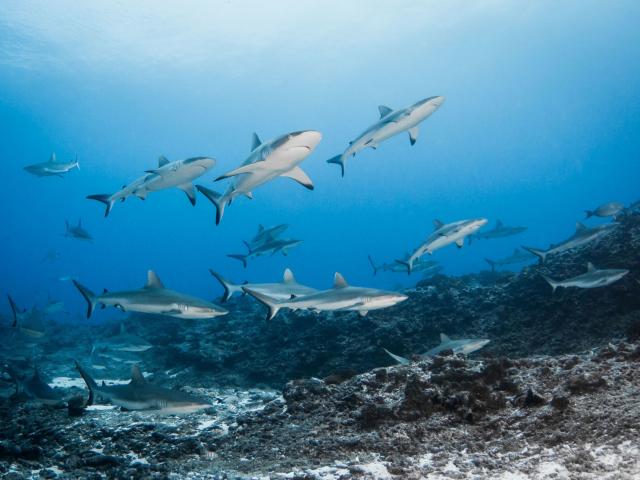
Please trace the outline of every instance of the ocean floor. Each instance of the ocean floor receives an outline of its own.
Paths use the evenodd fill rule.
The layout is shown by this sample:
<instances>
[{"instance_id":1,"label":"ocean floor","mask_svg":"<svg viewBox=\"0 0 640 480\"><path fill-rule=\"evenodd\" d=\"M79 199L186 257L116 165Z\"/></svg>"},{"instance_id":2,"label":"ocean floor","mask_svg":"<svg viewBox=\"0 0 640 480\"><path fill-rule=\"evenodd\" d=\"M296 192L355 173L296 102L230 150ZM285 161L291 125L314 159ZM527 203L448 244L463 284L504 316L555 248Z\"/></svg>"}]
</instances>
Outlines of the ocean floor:
<instances>
[{"instance_id":1,"label":"ocean floor","mask_svg":"<svg viewBox=\"0 0 640 480\"><path fill-rule=\"evenodd\" d=\"M620 342L579 355L542 356L523 359L470 360L447 354L411 365L379 368L338 383L313 378L289 382L281 394L275 390L198 388L190 391L209 397L214 407L202 413L183 416L161 416L151 413L128 412L109 406L90 406L81 417L70 417L65 408L54 409L30 403L17 403L6 398L1 405L0 475L4 478L183 478L393 479L536 478L632 479L640 476L640 401L640 344ZM56 384L66 386L70 395L78 391L76 378L56 378Z\"/></svg>"}]
</instances>

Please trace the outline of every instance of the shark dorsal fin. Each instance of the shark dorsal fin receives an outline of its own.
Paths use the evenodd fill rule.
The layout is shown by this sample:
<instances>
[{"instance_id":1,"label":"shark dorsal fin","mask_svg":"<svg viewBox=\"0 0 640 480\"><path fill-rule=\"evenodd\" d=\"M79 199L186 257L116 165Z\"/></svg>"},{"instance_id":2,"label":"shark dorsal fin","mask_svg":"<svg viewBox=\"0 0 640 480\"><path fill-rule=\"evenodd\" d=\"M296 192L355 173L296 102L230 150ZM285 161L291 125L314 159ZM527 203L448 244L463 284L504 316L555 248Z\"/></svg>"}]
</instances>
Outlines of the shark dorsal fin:
<instances>
[{"instance_id":1,"label":"shark dorsal fin","mask_svg":"<svg viewBox=\"0 0 640 480\"><path fill-rule=\"evenodd\" d=\"M259 224L258 229L258 233L260 233L264 231L264 226L261 224Z\"/></svg>"},{"instance_id":2,"label":"shark dorsal fin","mask_svg":"<svg viewBox=\"0 0 640 480\"><path fill-rule=\"evenodd\" d=\"M169 163L169 161L164 155L160 155L158 159L158 167L160 168Z\"/></svg>"},{"instance_id":3,"label":"shark dorsal fin","mask_svg":"<svg viewBox=\"0 0 640 480\"><path fill-rule=\"evenodd\" d=\"M596 270L596 267L590 262L588 262L587 265L587 270L588 272L592 272Z\"/></svg>"},{"instance_id":4,"label":"shark dorsal fin","mask_svg":"<svg viewBox=\"0 0 640 480\"><path fill-rule=\"evenodd\" d=\"M440 341L441 343L445 343L450 341L450 339L446 334L442 333L440 335Z\"/></svg>"},{"instance_id":5,"label":"shark dorsal fin","mask_svg":"<svg viewBox=\"0 0 640 480\"><path fill-rule=\"evenodd\" d=\"M384 105L379 105L378 107L380 118L386 117L385 116L392 112L392 109Z\"/></svg>"},{"instance_id":6,"label":"shark dorsal fin","mask_svg":"<svg viewBox=\"0 0 640 480\"><path fill-rule=\"evenodd\" d=\"M260 139L257 134L257 133L254 132L252 135L251 146L251 151L253 151L261 145L262 143Z\"/></svg>"},{"instance_id":7,"label":"shark dorsal fin","mask_svg":"<svg viewBox=\"0 0 640 480\"><path fill-rule=\"evenodd\" d=\"M283 279L284 283L290 284L294 284L297 283L294 276L293 272L288 268L284 271Z\"/></svg>"},{"instance_id":8,"label":"shark dorsal fin","mask_svg":"<svg viewBox=\"0 0 640 480\"><path fill-rule=\"evenodd\" d=\"M158 276L153 270L149 270L148 273L148 277L147 282L145 286L145 288L150 289L161 289L165 288Z\"/></svg>"},{"instance_id":9,"label":"shark dorsal fin","mask_svg":"<svg viewBox=\"0 0 640 480\"><path fill-rule=\"evenodd\" d=\"M586 230L586 226L580 222L576 222L576 232L580 232Z\"/></svg>"},{"instance_id":10,"label":"shark dorsal fin","mask_svg":"<svg viewBox=\"0 0 640 480\"><path fill-rule=\"evenodd\" d=\"M348 284L342 275L338 272L336 272L334 278L334 288L339 289L348 287Z\"/></svg>"},{"instance_id":11,"label":"shark dorsal fin","mask_svg":"<svg viewBox=\"0 0 640 480\"><path fill-rule=\"evenodd\" d=\"M500 228L503 227L503 223L502 221L498 219L496 222L496 228Z\"/></svg>"},{"instance_id":12,"label":"shark dorsal fin","mask_svg":"<svg viewBox=\"0 0 640 480\"><path fill-rule=\"evenodd\" d=\"M441 221L437 219L434 219L433 221L434 229L437 230L443 227L444 225L445 224Z\"/></svg>"},{"instance_id":13,"label":"shark dorsal fin","mask_svg":"<svg viewBox=\"0 0 640 480\"><path fill-rule=\"evenodd\" d=\"M56 163L56 161L57 161L55 152L51 154L50 159L50 163Z\"/></svg>"},{"instance_id":14,"label":"shark dorsal fin","mask_svg":"<svg viewBox=\"0 0 640 480\"><path fill-rule=\"evenodd\" d=\"M142 384L146 384L146 381L140 370L138 366L134 364L131 369L131 384L136 384L140 385Z\"/></svg>"}]
</instances>

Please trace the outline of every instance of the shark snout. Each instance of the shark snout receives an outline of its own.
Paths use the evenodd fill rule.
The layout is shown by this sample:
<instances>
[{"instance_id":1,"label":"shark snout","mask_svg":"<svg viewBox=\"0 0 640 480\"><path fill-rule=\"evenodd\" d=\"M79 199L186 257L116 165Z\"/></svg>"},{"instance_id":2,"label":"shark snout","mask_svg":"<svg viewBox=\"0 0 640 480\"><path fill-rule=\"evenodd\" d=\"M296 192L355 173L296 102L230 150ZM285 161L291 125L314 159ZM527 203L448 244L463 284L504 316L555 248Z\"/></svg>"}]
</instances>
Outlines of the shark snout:
<instances>
[{"instance_id":1,"label":"shark snout","mask_svg":"<svg viewBox=\"0 0 640 480\"><path fill-rule=\"evenodd\" d=\"M310 151L314 149L318 145L322 138L322 134L320 132L312 130L304 131L292 132L290 135L290 148L303 147L307 148Z\"/></svg>"}]
</instances>

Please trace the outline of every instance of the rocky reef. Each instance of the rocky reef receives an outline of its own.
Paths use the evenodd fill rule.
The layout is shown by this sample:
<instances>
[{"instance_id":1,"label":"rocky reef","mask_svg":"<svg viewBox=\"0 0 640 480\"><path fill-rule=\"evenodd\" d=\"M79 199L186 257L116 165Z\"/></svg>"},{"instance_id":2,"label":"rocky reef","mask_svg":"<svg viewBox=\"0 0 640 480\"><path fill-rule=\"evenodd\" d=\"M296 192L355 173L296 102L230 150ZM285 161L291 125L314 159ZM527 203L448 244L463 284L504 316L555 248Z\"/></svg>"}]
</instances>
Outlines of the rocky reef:
<instances>
[{"instance_id":1,"label":"rocky reef","mask_svg":"<svg viewBox=\"0 0 640 480\"><path fill-rule=\"evenodd\" d=\"M232 301L231 314L211 322L178 322L162 318L130 317L127 329L155 345L140 355L146 372L157 383L210 398L213 407L204 412L180 417L162 417L152 413L128 412L104 404L82 409L87 393L73 366L73 359L89 362L92 341L118 332L118 323L49 326L47 337L30 345L44 374L81 408L44 407L15 394L9 377L0 376L0 475L4 478L287 478L292 479L591 478L630 479L640 476L639 416L640 366L640 215L625 215L612 233L583 248L549 258L545 264L531 266L518 273L483 272L461 277L437 276L418 285L401 305L362 317L352 314L285 313L266 323L262 307L246 297ZM489 337L491 343L469 359L446 350L434 358L405 365L393 365L384 348L406 356L433 348L441 331L458 337ZM569 289L553 292L540 273L562 278L584 273L588 260L599 267L628 268L631 273L610 287L589 290ZM0 350L3 362L27 373L32 359L20 357L7 343ZM125 363L107 379L126 378L128 367Z\"/></svg>"}]
</instances>

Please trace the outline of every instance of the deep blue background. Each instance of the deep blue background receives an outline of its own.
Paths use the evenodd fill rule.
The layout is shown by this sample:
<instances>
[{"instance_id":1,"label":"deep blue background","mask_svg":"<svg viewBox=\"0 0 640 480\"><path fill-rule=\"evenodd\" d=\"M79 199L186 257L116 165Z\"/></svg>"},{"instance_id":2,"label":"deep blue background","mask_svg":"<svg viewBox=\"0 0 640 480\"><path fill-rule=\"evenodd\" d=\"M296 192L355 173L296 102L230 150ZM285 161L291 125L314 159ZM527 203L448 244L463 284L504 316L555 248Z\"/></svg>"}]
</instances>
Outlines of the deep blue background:
<instances>
[{"instance_id":1,"label":"deep blue background","mask_svg":"<svg viewBox=\"0 0 640 480\"><path fill-rule=\"evenodd\" d=\"M221 292L207 271L210 266L234 280L266 281L280 278L283 268L290 265L299 280L317 287L329 286L334 271L341 271L350 283L384 287L413 283L419 278L389 273L373 278L365 255L370 252L379 262L389 261L418 244L431 230L434 217L447 221L480 216L530 228L525 235L436 252L449 275L487 268L482 257L504 257L522 243L542 247L571 235L584 210L614 199L626 203L639 199L640 157L640 3L634 1L476 2L471 8L467 2L282 2L268 6L255 2L229 2L176 5L54 2L50 3L8 1L0 18L0 156L2 163L0 254L0 292L11 292L22 306L45 301L47 294L64 299L73 313L83 313L83 301L70 284L57 281L60 275L74 275L93 290L141 287L147 268L155 269L168 287L211 298ZM202 195L193 209L179 190L152 193L145 203L134 198L116 206L107 220L100 204L84 199L87 194L112 192L153 166L161 153L172 159L203 155L214 156L220 163L201 183L222 190L225 186L211 183L214 177L237 166L247 155L253 130L265 139L299 129L318 129L324 137L316 152L301 165L317 186L311 193L289 179L279 179L255 191L253 201L241 198L228 208L221 226L214 226L214 208ZM377 104L401 108L431 95L446 95L446 104L421 126L420 139L412 148L405 133L348 161L345 179L324 160L345 150L348 141L377 119ZM250 238L259 224L284 223L292 225L285 235L305 241L287 257L261 258L245 269L224 254L244 251L241 241ZM35 178L22 170L22 166L46 160L53 150L64 161L78 154L82 168L63 178ZM80 216L96 240L91 245L62 237L65 219L75 222ZM58 249L63 257L52 265L40 263L49 249Z\"/></svg>"}]
</instances>

